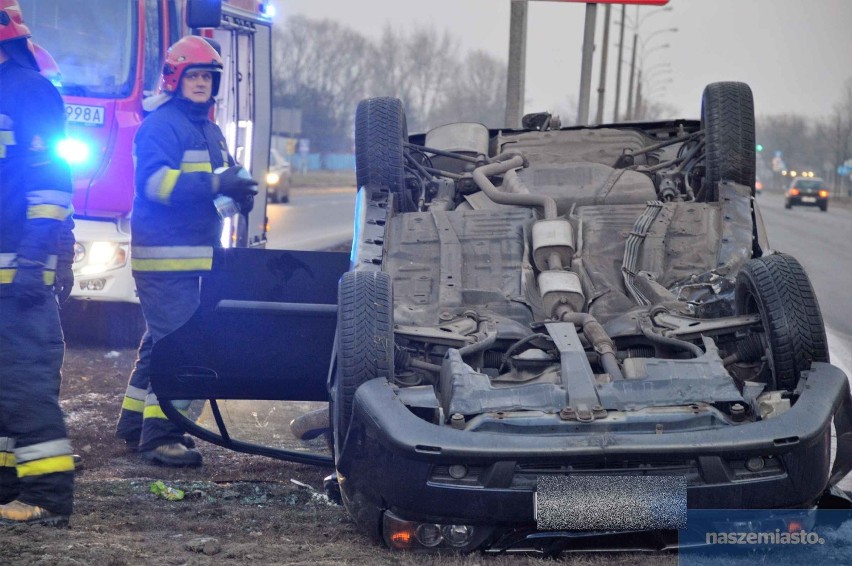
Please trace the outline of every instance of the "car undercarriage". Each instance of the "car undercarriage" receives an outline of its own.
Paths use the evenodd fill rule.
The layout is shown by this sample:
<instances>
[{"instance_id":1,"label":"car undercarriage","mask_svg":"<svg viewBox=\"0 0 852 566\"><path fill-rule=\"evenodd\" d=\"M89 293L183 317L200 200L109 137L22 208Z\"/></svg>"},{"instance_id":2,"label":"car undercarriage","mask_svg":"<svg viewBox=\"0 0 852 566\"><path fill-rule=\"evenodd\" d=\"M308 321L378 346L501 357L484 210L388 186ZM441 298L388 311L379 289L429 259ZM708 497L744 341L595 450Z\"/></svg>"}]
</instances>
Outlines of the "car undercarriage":
<instances>
[{"instance_id":1,"label":"car undercarriage","mask_svg":"<svg viewBox=\"0 0 852 566\"><path fill-rule=\"evenodd\" d=\"M523 129L490 130L479 124L457 122L409 137L401 101L389 97L364 100L356 113L357 200L351 264L339 281L333 343L328 374L304 378L328 383L330 408L321 428L327 427L343 501L354 520L372 537L398 549L534 550L567 532L654 533L653 549L676 545L657 536L682 526L687 509L809 508L852 467L852 403L845 374L831 365L819 305L805 271L794 257L770 249L754 197L754 114L750 88L742 83L713 83L704 92L701 119L561 128L550 114L530 115ZM161 350L165 374L185 373L173 350ZM575 497L570 504L547 496L547 481ZM828 456L832 421L837 429L838 453L832 470ZM256 312L285 308L259 296L251 297ZM158 397L178 399L181 391L163 381ZM280 389L266 398L296 398L298 393Z\"/></svg>"}]
</instances>

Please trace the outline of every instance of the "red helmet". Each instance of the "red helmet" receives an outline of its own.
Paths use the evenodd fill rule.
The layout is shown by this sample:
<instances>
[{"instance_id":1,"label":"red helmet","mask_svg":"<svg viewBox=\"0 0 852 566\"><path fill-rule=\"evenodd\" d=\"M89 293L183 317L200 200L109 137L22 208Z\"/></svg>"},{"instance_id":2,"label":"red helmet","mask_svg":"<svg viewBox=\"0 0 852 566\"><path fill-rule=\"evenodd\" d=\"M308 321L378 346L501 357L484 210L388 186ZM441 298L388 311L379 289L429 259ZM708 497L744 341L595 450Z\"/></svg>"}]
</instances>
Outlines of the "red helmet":
<instances>
[{"instance_id":1,"label":"red helmet","mask_svg":"<svg viewBox=\"0 0 852 566\"><path fill-rule=\"evenodd\" d=\"M214 47L203 38L198 36L185 36L169 48L164 65L160 85L160 91L166 93L173 94L179 90L180 81L185 71L190 68L210 70L213 74L213 84L212 93L215 97L218 92L221 72L223 68L222 59Z\"/></svg>"},{"instance_id":2,"label":"red helmet","mask_svg":"<svg viewBox=\"0 0 852 566\"><path fill-rule=\"evenodd\" d=\"M30 31L24 23L21 10L17 0L0 0L0 43L12 40L31 37Z\"/></svg>"}]
</instances>

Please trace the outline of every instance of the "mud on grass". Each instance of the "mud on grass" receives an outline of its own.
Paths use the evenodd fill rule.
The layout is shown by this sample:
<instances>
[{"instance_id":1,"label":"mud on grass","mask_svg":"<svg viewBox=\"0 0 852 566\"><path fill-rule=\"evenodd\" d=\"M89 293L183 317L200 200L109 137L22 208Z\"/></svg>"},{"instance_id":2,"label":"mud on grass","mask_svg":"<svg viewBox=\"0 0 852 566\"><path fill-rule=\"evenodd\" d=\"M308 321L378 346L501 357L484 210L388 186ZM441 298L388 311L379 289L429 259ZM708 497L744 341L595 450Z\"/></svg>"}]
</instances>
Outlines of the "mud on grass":
<instances>
[{"instance_id":1,"label":"mud on grass","mask_svg":"<svg viewBox=\"0 0 852 566\"><path fill-rule=\"evenodd\" d=\"M321 490L322 479L331 470L281 462L263 457L238 454L198 440L205 463L201 469L169 469L146 464L113 436L114 424L135 355L133 349L113 350L70 346L65 356L61 401L73 447L83 457L84 467L77 475L75 510L67 530L37 526L0 528L0 564L59 566L82 565L306 564L317 566L328 564L372 565L376 564L507 565L542 564L536 557L442 556L393 553L371 542L356 529L342 507L332 504L323 494L291 482L296 481ZM661 554L649 559L635 555L565 555L560 562L588 566L608 564L677 563L675 554ZM150 484L157 480L186 493L182 501L167 501L150 492Z\"/></svg>"}]
</instances>

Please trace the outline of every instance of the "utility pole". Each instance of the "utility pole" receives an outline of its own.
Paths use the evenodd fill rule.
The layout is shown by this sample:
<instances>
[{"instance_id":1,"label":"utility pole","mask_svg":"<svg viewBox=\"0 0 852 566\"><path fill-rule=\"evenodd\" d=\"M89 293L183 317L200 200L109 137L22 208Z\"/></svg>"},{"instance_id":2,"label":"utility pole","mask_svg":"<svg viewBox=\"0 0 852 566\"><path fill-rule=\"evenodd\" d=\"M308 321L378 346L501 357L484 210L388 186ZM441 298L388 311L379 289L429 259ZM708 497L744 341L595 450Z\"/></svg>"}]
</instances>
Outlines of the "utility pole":
<instances>
[{"instance_id":1,"label":"utility pole","mask_svg":"<svg viewBox=\"0 0 852 566\"><path fill-rule=\"evenodd\" d=\"M511 0L509 51L505 119L506 126L510 128L520 128L523 112L525 84L526 37L527 23L527 10L528 4L527 0Z\"/></svg>"},{"instance_id":2,"label":"utility pole","mask_svg":"<svg viewBox=\"0 0 852 566\"><path fill-rule=\"evenodd\" d=\"M638 72L637 81L636 93L635 106L633 110L632 115L633 119L641 119L642 89L642 69L640 68Z\"/></svg>"},{"instance_id":3,"label":"utility pole","mask_svg":"<svg viewBox=\"0 0 852 566\"><path fill-rule=\"evenodd\" d=\"M635 71L637 46L638 38L638 33L634 33L633 40L632 56L631 61L630 74L628 90L628 98L625 119L632 119L633 97L633 90Z\"/></svg>"},{"instance_id":4,"label":"utility pole","mask_svg":"<svg viewBox=\"0 0 852 566\"><path fill-rule=\"evenodd\" d=\"M605 12L603 42L603 46L601 58L601 64L600 77L598 91L598 107L597 111L596 124L601 124L604 120L604 111L605 91L608 51L611 7L608 3L604 8Z\"/></svg>"},{"instance_id":5,"label":"utility pole","mask_svg":"<svg viewBox=\"0 0 852 566\"><path fill-rule=\"evenodd\" d=\"M626 14L626 5L622 5L621 17L620 34L617 65L615 101L613 116L613 122L619 122L619 110L621 90L621 71L623 56L623 50L625 26Z\"/></svg>"},{"instance_id":6,"label":"utility pole","mask_svg":"<svg viewBox=\"0 0 852 566\"><path fill-rule=\"evenodd\" d=\"M591 80L594 46L594 39L596 20L597 4L593 3L586 3L584 37L582 51L582 58L577 125L588 125L591 85Z\"/></svg>"}]
</instances>

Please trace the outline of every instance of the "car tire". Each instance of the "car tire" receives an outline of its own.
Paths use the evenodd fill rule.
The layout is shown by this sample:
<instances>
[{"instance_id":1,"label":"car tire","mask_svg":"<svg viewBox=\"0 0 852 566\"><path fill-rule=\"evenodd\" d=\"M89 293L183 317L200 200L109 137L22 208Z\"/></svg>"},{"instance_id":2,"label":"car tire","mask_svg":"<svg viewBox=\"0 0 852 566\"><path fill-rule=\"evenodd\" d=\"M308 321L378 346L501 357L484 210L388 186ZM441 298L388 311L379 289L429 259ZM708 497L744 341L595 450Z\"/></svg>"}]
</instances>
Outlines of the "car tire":
<instances>
[{"instance_id":1,"label":"car tire","mask_svg":"<svg viewBox=\"0 0 852 566\"><path fill-rule=\"evenodd\" d=\"M795 390L801 373L811 367L812 362L829 362L829 355L823 318L812 286L804 269L796 259L786 254L774 254L753 259L747 262L737 275L735 290L737 314L759 314L761 320L769 357L769 363L774 382L770 385L775 389Z\"/></svg>"},{"instance_id":2,"label":"car tire","mask_svg":"<svg viewBox=\"0 0 852 566\"><path fill-rule=\"evenodd\" d=\"M820 204L819 207L822 212L827 212L828 208L828 204L826 203L822 203L824 204Z\"/></svg>"},{"instance_id":3,"label":"car tire","mask_svg":"<svg viewBox=\"0 0 852 566\"><path fill-rule=\"evenodd\" d=\"M705 136L705 201L718 201L717 184L722 181L729 181L750 187L753 197L755 193L755 125L753 95L749 86L741 82L721 82L710 84L705 88L702 99L701 121Z\"/></svg>"},{"instance_id":4,"label":"car tire","mask_svg":"<svg viewBox=\"0 0 852 566\"><path fill-rule=\"evenodd\" d=\"M785 209L791 209L792 207L792 203L788 201L786 202L785 203Z\"/></svg>"},{"instance_id":5,"label":"car tire","mask_svg":"<svg viewBox=\"0 0 852 566\"><path fill-rule=\"evenodd\" d=\"M333 406L332 417L336 448L340 450L348 434L351 421L354 395L359 386L373 378L393 379L394 369L393 304L391 278L387 273L374 271L346 272L341 279L338 290L337 356L336 381L332 397Z\"/></svg>"},{"instance_id":6,"label":"car tire","mask_svg":"<svg viewBox=\"0 0 852 566\"><path fill-rule=\"evenodd\" d=\"M402 103L399 99L386 97L361 100L356 110L355 138L356 156L356 176L358 187L368 186L386 190L397 196L401 210L408 210L410 198L404 193L404 142L407 138L406 120Z\"/></svg>"}]
</instances>

